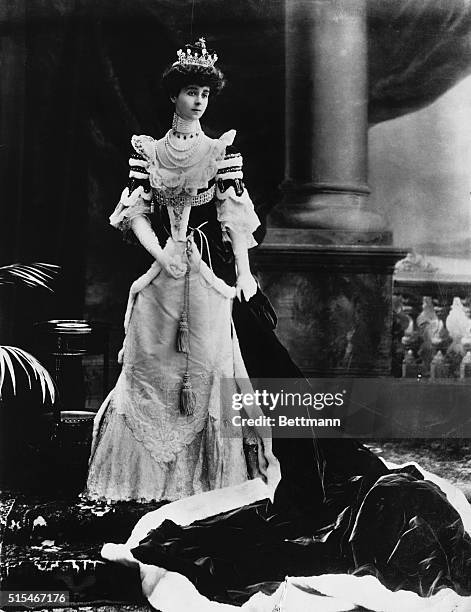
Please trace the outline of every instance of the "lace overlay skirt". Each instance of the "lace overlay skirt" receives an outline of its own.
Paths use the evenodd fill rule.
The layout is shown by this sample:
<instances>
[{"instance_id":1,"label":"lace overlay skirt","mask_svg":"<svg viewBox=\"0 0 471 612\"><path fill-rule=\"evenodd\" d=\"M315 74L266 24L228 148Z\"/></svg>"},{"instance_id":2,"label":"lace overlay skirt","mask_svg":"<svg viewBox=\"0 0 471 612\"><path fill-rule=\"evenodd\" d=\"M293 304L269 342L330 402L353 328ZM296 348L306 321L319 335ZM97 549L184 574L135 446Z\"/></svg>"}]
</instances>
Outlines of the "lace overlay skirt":
<instances>
[{"instance_id":1,"label":"lace overlay skirt","mask_svg":"<svg viewBox=\"0 0 471 612\"><path fill-rule=\"evenodd\" d=\"M174 279L161 270L134 298L126 338L122 371L116 384L96 416L86 493L89 497L113 500L174 500L208 490L241 483L248 478L242 432L234 428L227 438L227 425L232 407L221 399L221 378L247 377L231 318L231 288L213 275L194 248L189 284L189 310L190 352L188 366L192 386L196 396L196 407L193 416L181 415L179 404L180 391L186 366L186 354L176 351L177 330L184 299L184 278ZM173 243L167 248L180 249L183 257L184 243ZM226 436L221 436L221 423L224 418Z\"/></svg>"}]
</instances>

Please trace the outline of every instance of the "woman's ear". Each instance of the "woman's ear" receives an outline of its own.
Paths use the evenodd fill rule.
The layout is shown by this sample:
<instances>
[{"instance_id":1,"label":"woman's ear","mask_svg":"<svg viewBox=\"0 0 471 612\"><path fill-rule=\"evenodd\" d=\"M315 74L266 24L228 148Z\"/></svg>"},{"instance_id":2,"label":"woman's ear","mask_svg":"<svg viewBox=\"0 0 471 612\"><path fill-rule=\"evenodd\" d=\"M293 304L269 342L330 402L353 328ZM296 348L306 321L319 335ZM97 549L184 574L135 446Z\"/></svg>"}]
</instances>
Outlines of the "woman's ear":
<instances>
[{"instance_id":1,"label":"woman's ear","mask_svg":"<svg viewBox=\"0 0 471 612\"><path fill-rule=\"evenodd\" d=\"M171 96L170 99L172 103L175 103L177 98L175 97L177 96Z\"/></svg>"}]
</instances>

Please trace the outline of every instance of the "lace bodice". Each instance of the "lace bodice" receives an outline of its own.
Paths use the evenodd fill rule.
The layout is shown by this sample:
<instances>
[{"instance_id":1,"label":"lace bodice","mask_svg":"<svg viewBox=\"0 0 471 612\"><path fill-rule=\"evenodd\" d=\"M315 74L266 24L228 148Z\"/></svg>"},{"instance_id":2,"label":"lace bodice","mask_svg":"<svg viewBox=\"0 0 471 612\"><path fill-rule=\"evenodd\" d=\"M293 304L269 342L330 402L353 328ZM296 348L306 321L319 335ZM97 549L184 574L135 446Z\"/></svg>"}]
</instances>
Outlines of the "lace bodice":
<instances>
[{"instance_id":1,"label":"lace bodice","mask_svg":"<svg viewBox=\"0 0 471 612\"><path fill-rule=\"evenodd\" d=\"M132 136L133 153L130 159L130 179L144 187L145 194L131 207L120 203L110 218L111 225L123 230L128 229L131 219L138 215L150 216L155 205L164 205L168 208L172 239L177 240L184 240L188 234L191 207L198 206L213 201L217 209L217 215L223 232L229 229L233 232L246 234L248 248L257 245L252 234L260 223L254 211L253 204L243 185L242 157L239 153L227 152L227 148L232 145L236 132L230 130L217 139L208 138L202 131L194 148L181 149L182 160L179 161L180 149L169 149L168 142L172 137L171 129L164 137L158 140L146 135Z\"/></svg>"}]
</instances>

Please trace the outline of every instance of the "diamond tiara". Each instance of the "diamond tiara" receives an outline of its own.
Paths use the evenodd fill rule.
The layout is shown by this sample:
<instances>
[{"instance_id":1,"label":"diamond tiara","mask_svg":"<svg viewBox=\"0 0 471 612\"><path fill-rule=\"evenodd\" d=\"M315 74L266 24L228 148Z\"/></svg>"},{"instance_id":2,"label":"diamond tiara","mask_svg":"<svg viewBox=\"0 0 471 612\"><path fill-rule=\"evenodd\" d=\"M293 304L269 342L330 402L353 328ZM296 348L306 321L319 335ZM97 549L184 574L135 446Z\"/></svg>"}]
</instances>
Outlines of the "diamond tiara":
<instances>
[{"instance_id":1,"label":"diamond tiara","mask_svg":"<svg viewBox=\"0 0 471 612\"><path fill-rule=\"evenodd\" d=\"M204 38L199 38L199 40L192 45L190 44L185 45L185 50L181 49L177 51L178 60L173 65L190 66L197 66L209 68L213 67L218 58L217 54L213 52L209 52L206 47L206 42Z\"/></svg>"}]
</instances>

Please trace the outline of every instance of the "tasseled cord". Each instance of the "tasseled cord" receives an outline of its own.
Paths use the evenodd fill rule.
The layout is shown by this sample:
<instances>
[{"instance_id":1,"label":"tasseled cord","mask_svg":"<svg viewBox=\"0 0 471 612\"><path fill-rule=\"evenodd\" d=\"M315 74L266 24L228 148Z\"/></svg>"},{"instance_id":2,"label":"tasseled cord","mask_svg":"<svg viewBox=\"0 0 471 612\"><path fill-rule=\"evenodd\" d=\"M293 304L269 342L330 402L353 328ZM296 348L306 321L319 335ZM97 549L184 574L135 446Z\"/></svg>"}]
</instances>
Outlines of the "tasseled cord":
<instances>
[{"instance_id":1,"label":"tasseled cord","mask_svg":"<svg viewBox=\"0 0 471 612\"><path fill-rule=\"evenodd\" d=\"M189 338L188 315L185 309L181 314L177 334L177 351L184 353L189 353Z\"/></svg>"},{"instance_id":2,"label":"tasseled cord","mask_svg":"<svg viewBox=\"0 0 471 612\"><path fill-rule=\"evenodd\" d=\"M177 352L186 353L186 370L184 374L180 394L180 411L182 415L189 416L193 416L196 405L196 396L192 389L192 386L188 370L189 364L190 343L188 318L189 308L189 290L191 263L191 236L187 241L186 251L187 257L187 267L185 275L184 290L184 303L183 310L180 317L177 335Z\"/></svg>"},{"instance_id":3,"label":"tasseled cord","mask_svg":"<svg viewBox=\"0 0 471 612\"><path fill-rule=\"evenodd\" d=\"M182 415L189 416L193 416L196 405L196 397L191 384L189 373L186 371L183 377L183 382L180 394L180 411Z\"/></svg>"}]
</instances>

